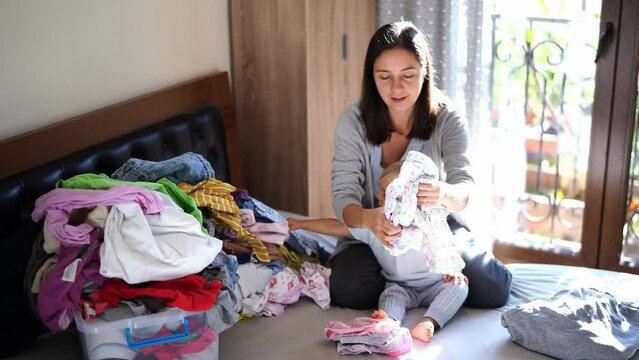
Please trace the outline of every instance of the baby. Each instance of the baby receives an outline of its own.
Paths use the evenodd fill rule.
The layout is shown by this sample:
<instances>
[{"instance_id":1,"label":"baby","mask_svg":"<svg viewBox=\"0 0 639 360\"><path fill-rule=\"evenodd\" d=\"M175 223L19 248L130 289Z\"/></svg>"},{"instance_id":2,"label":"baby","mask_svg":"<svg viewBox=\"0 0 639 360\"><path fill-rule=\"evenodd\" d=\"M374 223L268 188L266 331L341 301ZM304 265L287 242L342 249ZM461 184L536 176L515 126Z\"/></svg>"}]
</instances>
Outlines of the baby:
<instances>
[{"instance_id":1,"label":"baby","mask_svg":"<svg viewBox=\"0 0 639 360\"><path fill-rule=\"evenodd\" d=\"M425 260L423 252L414 248L406 249L399 253L391 251L366 228L350 228L336 219L311 219L303 220L288 218L290 230L302 229L330 235L352 237L369 245L382 268L382 274L386 280L386 286L379 299L379 309L371 314L373 318L381 319L389 317L401 322L407 309L423 306L429 306L421 322L411 329L411 335L415 338L426 342L430 341L436 329L443 326L456 313L463 303L468 293L468 280L461 272L461 268L452 273L440 273L434 272L430 262ZM403 162L399 161L385 168L380 177L380 188L377 198L381 206L385 206L387 189L393 180L399 177ZM431 255L437 258L437 253Z\"/></svg>"}]
</instances>

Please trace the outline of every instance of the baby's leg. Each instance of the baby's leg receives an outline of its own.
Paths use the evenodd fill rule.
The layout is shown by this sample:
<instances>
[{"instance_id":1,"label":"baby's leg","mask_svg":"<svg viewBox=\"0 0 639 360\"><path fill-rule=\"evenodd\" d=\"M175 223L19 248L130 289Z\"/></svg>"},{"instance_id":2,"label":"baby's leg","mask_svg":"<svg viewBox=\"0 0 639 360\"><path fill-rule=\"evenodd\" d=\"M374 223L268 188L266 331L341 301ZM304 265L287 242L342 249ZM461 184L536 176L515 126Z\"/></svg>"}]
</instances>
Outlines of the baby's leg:
<instances>
[{"instance_id":1,"label":"baby's leg","mask_svg":"<svg viewBox=\"0 0 639 360\"><path fill-rule=\"evenodd\" d=\"M417 306L417 297L414 291L411 289L404 288L399 285L390 282L380 296L379 301L379 310L373 313L372 317L379 318L383 318L388 317L401 322L403 319L407 308L413 308Z\"/></svg>"},{"instance_id":2,"label":"baby's leg","mask_svg":"<svg viewBox=\"0 0 639 360\"><path fill-rule=\"evenodd\" d=\"M465 283L443 282L443 280L433 285L422 289L418 294L422 306L428 305L428 309L424 315L424 319L422 323L430 323L426 326L433 326L433 330L439 327L443 327L454 315L462 305L468 294L468 287Z\"/></svg>"}]
</instances>

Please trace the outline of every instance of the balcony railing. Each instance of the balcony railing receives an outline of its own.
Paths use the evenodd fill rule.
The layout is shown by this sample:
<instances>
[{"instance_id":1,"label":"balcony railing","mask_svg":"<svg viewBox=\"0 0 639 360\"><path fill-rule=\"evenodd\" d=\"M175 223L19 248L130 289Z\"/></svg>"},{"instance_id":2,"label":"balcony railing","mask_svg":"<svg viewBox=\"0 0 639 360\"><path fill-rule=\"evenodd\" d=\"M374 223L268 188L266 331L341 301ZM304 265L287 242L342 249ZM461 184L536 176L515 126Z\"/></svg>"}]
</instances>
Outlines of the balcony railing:
<instances>
[{"instance_id":1,"label":"balcony railing","mask_svg":"<svg viewBox=\"0 0 639 360\"><path fill-rule=\"evenodd\" d=\"M545 236L551 240L560 239L579 242L581 238L581 228L584 205L585 175L587 170L589 133L591 112L594 69L595 45L590 43L578 43L579 37L566 35L575 28L576 21L569 19L527 17L523 25L502 24L501 15L492 15L492 56L490 76L492 125L497 128L510 121L523 121L526 127L524 143L527 164L525 189L519 195L519 231ZM515 117L502 118L502 107L517 108L524 110ZM587 54L588 59L580 58L574 54Z\"/></svg>"}]
</instances>

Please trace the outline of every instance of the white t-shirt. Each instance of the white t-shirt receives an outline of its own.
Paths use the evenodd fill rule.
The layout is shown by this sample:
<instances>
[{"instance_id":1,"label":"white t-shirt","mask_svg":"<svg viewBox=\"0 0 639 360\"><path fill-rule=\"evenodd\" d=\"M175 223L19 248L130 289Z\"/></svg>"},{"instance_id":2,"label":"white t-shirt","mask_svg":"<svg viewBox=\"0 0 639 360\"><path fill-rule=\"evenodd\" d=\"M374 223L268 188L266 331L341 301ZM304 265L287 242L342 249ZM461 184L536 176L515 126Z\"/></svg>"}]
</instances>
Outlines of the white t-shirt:
<instances>
[{"instance_id":1,"label":"white t-shirt","mask_svg":"<svg viewBox=\"0 0 639 360\"><path fill-rule=\"evenodd\" d=\"M432 272L429 267L425 259L423 254L416 250L411 249L401 255L393 256L382 244L368 228L348 228L354 238L370 246L378 262L382 268L381 275L388 281L396 283L403 286L412 287L422 287L432 285L442 279L442 274Z\"/></svg>"}]
</instances>

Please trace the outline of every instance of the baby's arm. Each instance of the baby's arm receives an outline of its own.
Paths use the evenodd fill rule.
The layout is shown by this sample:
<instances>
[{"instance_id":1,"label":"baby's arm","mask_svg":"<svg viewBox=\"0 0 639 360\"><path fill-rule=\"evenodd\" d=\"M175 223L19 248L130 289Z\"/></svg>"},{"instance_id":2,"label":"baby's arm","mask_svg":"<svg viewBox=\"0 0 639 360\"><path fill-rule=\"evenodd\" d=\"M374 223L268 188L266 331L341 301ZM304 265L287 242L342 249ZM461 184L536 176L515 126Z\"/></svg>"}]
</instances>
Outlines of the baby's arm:
<instances>
[{"instance_id":1,"label":"baby's arm","mask_svg":"<svg viewBox=\"0 0 639 360\"><path fill-rule=\"evenodd\" d=\"M301 219L287 218L290 231L301 229L307 230L323 234L334 236L338 236L351 237L351 234L347 226L340 222L339 220L331 218L311 219Z\"/></svg>"}]
</instances>

